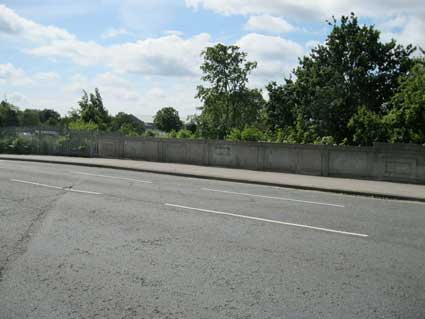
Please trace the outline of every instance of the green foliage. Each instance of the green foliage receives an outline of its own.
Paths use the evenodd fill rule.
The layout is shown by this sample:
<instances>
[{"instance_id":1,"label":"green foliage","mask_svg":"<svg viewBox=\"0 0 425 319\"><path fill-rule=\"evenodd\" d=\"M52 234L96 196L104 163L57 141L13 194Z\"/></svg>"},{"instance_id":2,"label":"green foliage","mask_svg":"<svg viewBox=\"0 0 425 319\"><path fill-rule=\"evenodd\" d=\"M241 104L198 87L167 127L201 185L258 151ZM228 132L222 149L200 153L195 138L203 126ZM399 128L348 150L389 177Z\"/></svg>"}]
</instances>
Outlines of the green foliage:
<instances>
[{"instance_id":1,"label":"green foliage","mask_svg":"<svg viewBox=\"0 0 425 319\"><path fill-rule=\"evenodd\" d=\"M253 125L258 119L260 111L264 104L260 90L247 88L248 76L257 66L257 62L250 62L246 60L247 54L240 51L239 47L235 46L228 46L221 44L214 45L216 46L206 48L202 53L204 61L200 68L204 74L201 79L205 82L209 83L209 88L201 85L197 87L197 96L202 102L199 130L204 137L213 138L223 138L231 132L232 128L244 129L244 127Z\"/></svg>"},{"instance_id":2,"label":"green foliage","mask_svg":"<svg viewBox=\"0 0 425 319\"><path fill-rule=\"evenodd\" d=\"M336 144L334 139L333 136L324 136L324 137L317 139L314 144L329 145L334 145Z\"/></svg>"},{"instance_id":3,"label":"green foliage","mask_svg":"<svg viewBox=\"0 0 425 319\"><path fill-rule=\"evenodd\" d=\"M260 130L254 127L248 127L241 130L237 128L233 128L229 134L227 135L226 139L232 141L260 141L264 140L264 133Z\"/></svg>"},{"instance_id":4,"label":"green foliage","mask_svg":"<svg viewBox=\"0 0 425 319\"><path fill-rule=\"evenodd\" d=\"M1 153L24 154L31 154L31 153L35 148L36 147L33 143L33 141L31 137L21 136L7 136L9 137L4 137L0 139L0 151Z\"/></svg>"},{"instance_id":5,"label":"green foliage","mask_svg":"<svg viewBox=\"0 0 425 319\"><path fill-rule=\"evenodd\" d=\"M44 109L40 111L39 112L39 117L40 123L52 126L58 125L60 123L61 117L59 113L51 109Z\"/></svg>"},{"instance_id":6,"label":"green foliage","mask_svg":"<svg viewBox=\"0 0 425 319\"><path fill-rule=\"evenodd\" d=\"M144 134L145 137L155 137L157 134L152 130L147 130Z\"/></svg>"},{"instance_id":7,"label":"green foliage","mask_svg":"<svg viewBox=\"0 0 425 319\"><path fill-rule=\"evenodd\" d=\"M266 87L268 93L269 99L266 104L266 119L267 125L272 131L281 130L294 125L297 113L296 115L295 90L294 92L295 86L293 80L286 80L286 83L283 85L279 85L275 82L269 83Z\"/></svg>"},{"instance_id":8,"label":"green foliage","mask_svg":"<svg viewBox=\"0 0 425 319\"><path fill-rule=\"evenodd\" d=\"M358 145L371 145L375 142L377 142L385 140L386 132L385 126L383 120L381 116L369 110L364 106L363 106L358 109L356 113L350 120L347 127L353 131L353 142Z\"/></svg>"},{"instance_id":9,"label":"green foliage","mask_svg":"<svg viewBox=\"0 0 425 319\"><path fill-rule=\"evenodd\" d=\"M409 74L403 78L398 91L391 100L392 108L388 115L384 119L385 123L390 127L389 140L393 143L425 143L425 59L417 61Z\"/></svg>"},{"instance_id":10,"label":"green foliage","mask_svg":"<svg viewBox=\"0 0 425 319\"><path fill-rule=\"evenodd\" d=\"M18 111L17 107L11 104L6 101L2 101L1 103L0 101L0 127L17 126L19 125Z\"/></svg>"},{"instance_id":11,"label":"green foliage","mask_svg":"<svg viewBox=\"0 0 425 319\"><path fill-rule=\"evenodd\" d=\"M171 138L177 138L177 133L174 129L170 131L166 136L166 137Z\"/></svg>"},{"instance_id":12,"label":"green foliage","mask_svg":"<svg viewBox=\"0 0 425 319\"><path fill-rule=\"evenodd\" d=\"M191 115L193 116L188 116L185 124L184 127L188 130L193 134L194 134L197 132L200 120L198 115Z\"/></svg>"},{"instance_id":13,"label":"green foliage","mask_svg":"<svg viewBox=\"0 0 425 319\"><path fill-rule=\"evenodd\" d=\"M172 130L177 131L182 127L182 123L179 116L178 111L171 107L167 107L163 108L157 112L154 118L154 123L156 127L158 129L168 133L172 131Z\"/></svg>"},{"instance_id":14,"label":"green foliage","mask_svg":"<svg viewBox=\"0 0 425 319\"><path fill-rule=\"evenodd\" d=\"M0 137L0 153L6 153L7 147L6 141L5 139L1 139Z\"/></svg>"},{"instance_id":15,"label":"green foliage","mask_svg":"<svg viewBox=\"0 0 425 319\"><path fill-rule=\"evenodd\" d=\"M145 130L144 123L133 115L121 112L112 118L110 129L114 132L118 131L125 135L132 136L139 136L143 134Z\"/></svg>"},{"instance_id":16,"label":"green foliage","mask_svg":"<svg viewBox=\"0 0 425 319\"><path fill-rule=\"evenodd\" d=\"M176 138L183 139L188 139L193 138L193 133L190 131L186 129L181 129L183 130L178 131L176 135Z\"/></svg>"},{"instance_id":17,"label":"green foliage","mask_svg":"<svg viewBox=\"0 0 425 319\"><path fill-rule=\"evenodd\" d=\"M21 126L31 127L32 126L39 126L40 124L40 111L38 110L31 109L27 109L18 113L19 121Z\"/></svg>"},{"instance_id":18,"label":"green foliage","mask_svg":"<svg viewBox=\"0 0 425 319\"><path fill-rule=\"evenodd\" d=\"M254 127L246 127L241 133L241 140L244 141L259 141L263 140L263 133L258 129Z\"/></svg>"},{"instance_id":19,"label":"green foliage","mask_svg":"<svg viewBox=\"0 0 425 319\"><path fill-rule=\"evenodd\" d=\"M75 121L69 123L68 127L73 130L80 131L95 131L99 129L99 127L96 123L92 122L84 122L82 119Z\"/></svg>"},{"instance_id":20,"label":"green foliage","mask_svg":"<svg viewBox=\"0 0 425 319\"><path fill-rule=\"evenodd\" d=\"M241 130L237 128L233 128L230 132L226 137L227 140L232 141L241 141L242 139L242 134Z\"/></svg>"},{"instance_id":21,"label":"green foliage","mask_svg":"<svg viewBox=\"0 0 425 319\"><path fill-rule=\"evenodd\" d=\"M270 125L273 129L291 126L295 128L295 139L302 143L310 143L324 136L333 136L337 144L346 139L352 140L351 131L348 125L351 118L356 114L359 107L363 106L377 114L383 114L387 111L385 106L390 100L397 88L399 78L407 73L412 63L410 56L414 50L411 46L404 47L393 41L386 43L380 42L380 32L372 26L360 26L357 17L353 14L348 17L342 17L340 23L335 20L330 24L333 28L324 45L318 45L311 53L300 60L300 64L294 71L294 81L288 80L281 88L272 83L268 87L271 98L267 106Z\"/></svg>"},{"instance_id":22,"label":"green foliage","mask_svg":"<svg viewBox=\"0 0 425 319\"><path fill-rule=\"evenodd\" d=\"M100 130L107 130L108 126L110 122L110 118L106 109L103 104L102 98L98 89L96 88L94 93L87 94L87 92L83 90L83 95L78 103L80 108L77 112L79 120L85 123L95 123ZM75 113L70 115L75 117Z\"/></svg>"}]
</instances>

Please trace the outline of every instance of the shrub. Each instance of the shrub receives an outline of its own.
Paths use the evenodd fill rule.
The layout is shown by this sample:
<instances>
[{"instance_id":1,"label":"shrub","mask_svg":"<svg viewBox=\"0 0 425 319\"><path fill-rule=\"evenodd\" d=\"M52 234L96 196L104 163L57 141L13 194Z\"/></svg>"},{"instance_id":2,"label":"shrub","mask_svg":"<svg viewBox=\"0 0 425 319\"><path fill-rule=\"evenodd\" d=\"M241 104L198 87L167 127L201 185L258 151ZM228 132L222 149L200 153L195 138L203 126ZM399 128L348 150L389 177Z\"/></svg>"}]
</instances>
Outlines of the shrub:
<instances>
[{"instance_id":1,"label":"shrub","mask_svg":"<svg viewBox=\"0 0 425 319\"><path fill-rule=\"evenodd\" d=\"M96 123L92 122L85 122L81 120L77 120L69 123L69 128L73 130L82 131L94 131L99 129L98 125Z\"/></svg>"},{"instance_id":2,"label":"shrub","mask_svg":"<svg viewBox=\"0 0 425 319\"><path fill-rule=\"evenodd\" d=\"M181 129L183 130L178 131L176 135L177 138L182 139L188 139L193 137L191 131L186 129Z\"/></svg>"},{"instance_id":3,"label":"shrub","mask_svg":"<svg viewBox=\"0 0 425 319\"><path fill-rule=\"evenodd\" d=\"M155 137L156 135L156 133L155 132L151 130L147 130L144 135L146 137Z\"/></svg>"},{"instance_id":4,"label":"shrub","mask_svg":"<svg viewBox=\"0 0 425 319\"><path fill-rule=\"evenodd\" d=\"M30 154L32 150L32 140L28 138L22 137L16 137L11 143L10 147L9 145L9 150L17 154Z\"/></svg>"},{"instance_id":5,"label":"shrub","mask_svg":"<svg viewBox=\"0 0 425 319\"><path fill-rule=\"evenodd\" d=\"M259 129L252 127L248 127L244 129L241 134L241 140L244 141L259 141L263 140L263 131L262 133Z\"/></svg>"},{"instance_id":6,"label":"shrub","mask_svg":"<svg viewBox=\"0 0 425 319\"><path fill-rule=\"evenodd\" d=\"M171 138L176 138L177 136L177 132L175 130L171 130L166 136L166 137Z\"/></svg>"},{"instance_id":7,"label":"shrub","mask_svg":"<svg viewBox=\"0 0 425 319\"><path fill-rule=\"evenodd\" d=\"M317 138L314 144L329 145L334 145L336 144L335 140L333 136L324 136L321 138Z\"/></svg>"},{"instance_id":8,"label":"shrub","mask_svg":"<svg viewBox=\"0 0 425 319\"><path fill-rule=\"evenodd\" d=\"M230 133L226 136L226 139L230 141L241 141L242 137L241 134L241 130L237 129L238 128L233 128Z\"/></svg>"}]
</instances>

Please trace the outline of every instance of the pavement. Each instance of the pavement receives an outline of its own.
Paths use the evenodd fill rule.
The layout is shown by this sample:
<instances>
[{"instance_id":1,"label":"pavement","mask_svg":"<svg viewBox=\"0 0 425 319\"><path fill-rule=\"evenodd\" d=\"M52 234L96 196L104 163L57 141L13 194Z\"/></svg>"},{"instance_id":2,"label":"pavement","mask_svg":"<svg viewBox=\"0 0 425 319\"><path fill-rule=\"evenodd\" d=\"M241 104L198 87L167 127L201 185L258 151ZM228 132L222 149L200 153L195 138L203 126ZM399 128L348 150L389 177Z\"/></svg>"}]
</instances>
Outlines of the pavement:
<instances>
[{"instance_id":1,"label":"pavement","mask_svg":"<svg viewBox=\"0 0 425 319\"><path fill-rule=\"evenodd\" d=\"M420 202L381 199L324 192L106 168L6 160L0 160L0 319L41 318L112 318L362 318L392 318L423 319L425 312L425 204Z\"/></svg>"},{"instance_id":2,"label":"pavement","mask_svg":"<svg viewBox=\"0 0 425 319\"><path fill-rule=\"evenodd\" d=\"M400 183L342 178L326 177L283 173L236 169L171 163L165 163L118 159L69 157L59 156L15 155L10 155L0 154L0 159L13 160L79 165L92 167L121 169L144 172L151 172L161 174L166 174L189 177L203 178L275 186L311 190L315 190L348 194L389 198L396 199L420 201L425 202L425 185Z\"/></svg>"}]
</instances>

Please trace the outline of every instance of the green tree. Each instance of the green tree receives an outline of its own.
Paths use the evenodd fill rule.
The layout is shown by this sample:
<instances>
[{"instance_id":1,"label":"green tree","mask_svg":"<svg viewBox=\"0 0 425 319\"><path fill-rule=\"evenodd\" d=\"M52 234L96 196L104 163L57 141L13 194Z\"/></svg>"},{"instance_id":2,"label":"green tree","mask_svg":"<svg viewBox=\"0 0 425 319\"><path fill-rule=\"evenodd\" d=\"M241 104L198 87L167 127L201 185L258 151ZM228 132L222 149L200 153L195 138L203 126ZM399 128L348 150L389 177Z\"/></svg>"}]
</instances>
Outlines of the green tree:
<instances>
[{"instance_id":1,"label":"green tree","mask_svg":"<svg viewBox=\"0 0 425 319\"><path fill-rule=\"evenodd\" d=\"M1 103L0 101L0 127L14 126L18 126L19 124L18 111L19 111L17 107L6 101L2 101Z\"/></svg>"},{"instance_id":2,"label":"green tree","mask_svg":"<svg viewBox=\"0 0 425 319\"><path fill-rule=\"evenodd\" d=\"M51 109L44 109L39 112L39 119L42 124L53 125L58 125L61 119L61 117L59 113Z\"/></svg>"},{"instance_id":3,"label":"green tree","mask_svg":"<svg viewBox=\"0 0 425 319\"><path fill-rule=\"evenodd\" d=\"M192 115L187 117L185 125L184 125L186 129L190 131L193 134L195 134L197 131L199 124L199 116L197 115Z\"/></svg>"},{"instance_id":4,"label":"green tree","mask_svg":"<svg viewBox=\"0 0 425 319\"><path fill-rule=\"evenodd\" d=\"M385 126L383 120L382 116L374 112L367 109L366 107L362 106L357 111L350 120L347 127L353 131L353 142L358 145L371 145L375 142L379 142L386 141L387 137L387 131Z\"/></svg>"},{"instance_id":5,"label":"green tree","mask_svg":"<svg viewBox=\"0 0 425 319\"><path fill-rule=\"evenodd\" d=\"M179 131L182 126L182 121L181 121L179 116L178 111L171 107L166 107L164 108L163 108L157 112L154 118L154 123L156 127L157 128L168 133L174 130L175 131Z\"/></svg>"},{"instance_id":6,"label":"green tree","mask_svg":"<svg viewBox=\"0 0 425 319\"><path fill-rule=\"evenodd\" d=\"M260 91L247 88L248 76L257 66L256 62L247 61L247 53L240 51L239 47L235 46L228 46L221 44L214 45L216 46L206 48L202 53L204 61L201 67L203 73L202 80L210 84L209 88L201 85L197 87L197 97L203 102L202 111L200 118L200 129L203 136L214 138L223 138L234 128L243 129L245 126L254 124L258 119L259 114L264 102Z\"/></svg>"},{"instance_id":7,"label":"green tree","mask_svg":"<svg viewBox=\"0 0 425 319\"><path fill-rule=\"evenodd\" d=\"M87 94L87 92L83 89L83 95L78 103L80 107L78 111L79 119L86 123L93 123L97 125L101 130L107 130L110 122L110 118L106 109L103 104L103 100L98 89L96 88L94 93Z\"/></svg>"},{"instance_id":8,"label":"green tree","mask_svg":"<svg viewBox=\"0 0 425 319\"><path fill-rule=\"evenodd\" d=\"M417 61L410 72L402 80L398 91L391 100L392 108L388 115L384 116L384 121L390 128L390 132L389 141L395 143L425 143L425 59Z\"/></svg>"},{"instance_id":9,"label":"green tree","mask_svg":"<svg viewBox=\"0 0 425 319\"><path fill-rule=\"evenodd\" d=\"M111 121L111 131L118 131L126 135L136 136L144 133L145 129L144 122L139 119L133 115L122 112L120 112L114 116Z\"/></svg>"},{"instance_id":10,"label":"green tree","mask_svg":"<svg viewBox=\"0 0 425 319\"><path fill-rule=\"evenodd\" d=\"M267 102L265 107L266 113L266 119L268 127L273 131L276 131L278 129L284 129L293 126L296 119L296 107L297 103L295 103L294 84L293 80L287 79L284 85L279 85L275 82L269 83L266 87L268 94L269 98Z\"/></svg>"},{"instance_id":11,"label":"green tree","mask_svg":"<svg viewBox=\"0 0 425 319\"><path fill-rule=\"evenodd\" d=\"M381 115L388 111L388 103L398 87L399 78L407 73L412 64L411 54L415 49L410 45L406 47L397 44L394 40L383 44L380 39L380 32L373 26L359 25L357 17L352 13L349 17L343 16L339 23L335 19L330 23L332 30L324 45L319 45L311 51L309 55L302 58L299 65L294 71L294 82L287 82L282 90L280 98L283 103L278 107L274 106L270 107L271 122L276 126L287 123L288 111L296 114L295 125L300 129L305 129L310 132L306 136L297 132L298 138L304 137L300 142L326 136L333 136L335 141L339 143L346 139L352 141L351 130L347 124L361 106L372 112Z\"/></svg>"},{"instance_id":12,"label":"green tree","mask_svg":"<svg viewBox=\"0 0 425 319\"><path fill-rule=\"evenodd\" d=\"M36 126L40 125L40 112L39 110L31 109L25 109L25 110L18 113L20 125L23 126Z\"/></svg>"}]
</instances>

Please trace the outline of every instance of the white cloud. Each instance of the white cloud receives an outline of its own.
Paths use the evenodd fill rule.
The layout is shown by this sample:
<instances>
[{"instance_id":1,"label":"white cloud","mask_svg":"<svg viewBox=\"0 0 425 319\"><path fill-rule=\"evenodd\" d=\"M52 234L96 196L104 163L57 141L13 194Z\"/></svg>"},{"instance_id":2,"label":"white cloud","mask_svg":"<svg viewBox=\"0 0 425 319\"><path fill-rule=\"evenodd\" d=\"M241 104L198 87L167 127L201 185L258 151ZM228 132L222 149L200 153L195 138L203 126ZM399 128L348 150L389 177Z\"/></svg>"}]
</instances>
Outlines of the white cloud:
<instances>
[{"instance_id":1,"label":"white cloud","mask_svg":"<svg viewBox=\"0 0 425 319\"><path fill-rule=\"evenodd\" d=\"M245 26L246 29L252 31L268 32L273 33L286 33L291 32L296 30L296 28L285 20L285 19L265 14L261 15L251 16Z\"/></svg>"},{"instance_id":2,"label":"white cloud","mask_svg":"<svg viewBox=\"0 0 425 319\"><path fill-rule=\"evenodd\" d=\"M145 75L193 76L199 73L198 69L200 61L200 53L206 46L210 45L210 36L207 34L199 34L199 35L186 39L173 35L157 38L153 38L109 46L102 46L94 42L85 42L76 40L68 41L56 41L49 44L28 50L29 53L33 55L59 59L64 58L70 59L75 63L85 66L96 65L108 66L116 72L125 73L137 73Z\"/></svg>"},{"instance_id":3,"label":"white cloud","mask_svg":"<svg viewBox=\"0 0 425 319\"><path fill-rule=\"evenodd\" d=\"M378 26L383 30L382 37L386 40L394 39L401 43L405 45L412 44L420 46L425 49L425 14L421 17L396 16L392 19L386 21Z\"/></svg>"},{"instance_id":4,"label":"white cloud","mask_svg":"<svg viewBox=\"0 0 425 319\"><path fill-rule=\"evenodd\" d=\"M6 97L7 101L14 105L27 108L31 107L30 101L28 97L18 92L12 92L4 96Z\"/></svg>"},{"instance_id":5,"label":"white cloud","mask_svg":"<svg viewBox=\"0 0 425 319\"><path fill-rule=\"evenodd\" d=\"M401 11L413 13L424 12L425 6L423 0L411 0L407 1L393 0L377 0L373 1L367 0L323 0L318 3L317 0L185 0L186 6L196 9L202 8L229 15L234 14L246 15L266 13L281 16L294 17L306 19L328 17L332 15L348 14L355 11L359 16L377 17L385 15L389 16L397 14Z\"/></svg>"},{"instance_id":6,"label":"white cloud","mask_svg":"<svg viewBox=\"0 0 425 319\"><path fill-rule=\"evenodd\" d=\"M74 35L62 29L54 27L41 25L21 17L5 6L0 5L0 33L6 34L29 40L37 46L26 50L26 52L36 56L41 56L56 59L68 59L79 65L88 66L106 66L117 72L137 73L145 75L191 76L199 74L200 54L201 50L211 44L209 35L204 33L185 39L178 35L174 34L156 38L149 38L142 40L120 44L104 46L92 41L81 41Z\"/></svg>"},{"instance_id":7,"label":"white cloud","mask_svg":"<svg viewBox=\"0 0 425 319\"><path fill-rule=\"evenodd\" d=\"M251 33L242 37L236 44L241 47L242 50L248 52L248 60L254 60L258 62L258 67L254 74L256 76L265 77L269 80L272 78L281 78L284 74L288 75L291 69L295 66L298 57L304 53L304 48L295 42L278 36L268 36L255 33Z\"/></svg>"},{"instance_id":8,"label":"white cloud","mask_svg":"<svg viewBox=\"0 0 425 319\"><path fill-rule=\"evenodd\" d=\"M25 71L21 69L16 67L9 63L5 64L0 64L0 83L12 86L21 85L26 85L32 83L32 81L29 76L25 73Z\"/></svg>"},{"instance_id":9,"label":"white cloud","mask_svg":"<svg viewBox=\"0 0 425 319\"><path fill-rule=\"evenodd\" d=\"M67 101L72 101L72 105L77 106L77 102L81 97L83 88L91 93L95 88L99 88L101 94L105 105L109 111L113 114L120 112L129 112L144 119L150 121L152 116L161 108L167 106L172 106L179 110L180 115L184 118L188 115L193 114L196 110L198 103L194 98L196 88L197 80L192 78L183 78L178 81L170 80L160 76L151 77L150 81L146 84L135 83L116 73L110 72L107 72L98 74L91 78L80 74L75 74L70 80L70 84L64 87L62 96L57 98L63 100L64 95ZM64 110L69 109L69 103L68 106L64 106Z\"/></svg>"},{"instance_id":10,"label":"white cloud","mask_svg":"<svg viewBox=\"0 0 425 319\"><path fill-rule=\"evenodd\" d=\"M289 17L293 20L312 21L323 21L333 15L337 17L341 15L347 15L351 12L355 12L360 17L365 17L373 19L385 30L383 37L387 39L392 37L404 44L425 45L425 1L421 0L377 0L373 1L367 0L325 0L318 2L315 0L185 0L186 6L195 9L204 9L227 15L251 15L260 16L265 14L283 17L281 18Z\"/></svg>"},{"instance_id":11,"label":"white cloud","mask_svg":"<svg viewBox=\"0 0 425 319\"><path fill-rule=\"evenodd\" d=\"M71 41L75 40L75 36L62 29L52 26L44 26L22 17L18 15L12 10L5 6L0 4L0 34L3 34L15 37L18 36L22 37L27 40L35 42L66 41Z\"/></svg>"},{"instance_id":12,"label":"white cloud","mask_svg":"<svg viewBox=\"0 0 425 319\"><path fill-rule=\"evenodd\" d=\"M131 43L127 43L110 47L107 50L108 59L106 63L118 72L140 73L147 75L191 76L199 74L199 67L201 60L200 53L206 46L211 45L210 35L203 33L187 39L175 35L171 35L157 38L151 38Z\"/></svg>"},{"instance_id":13,"label":"white cloud","mask_svg":"<svg viewBox=\"0 0 425 319\"><path fill-rule=\"evenodd\" d=\"M41 72L34 74L34 76L33 76L35 80L45 82L55 82L60 79L60 77L57 73L53 72Z\"/></svg>"},{"instance_id":14,"label":"white cloud","mask_svg":"<svg viewBox=\"0 0 425 319\"><path fill-rule=\"evenodd\" d=\"M317 1L301 0L295 1L297 0L185 0L187 6L196 9L202 8L226 15L247 15L270 14L280 16L311 18L316 18L317 16L322 14L320 7L323 7L323 3L319 6L317 5Z\"/></svg>"},{"instance_id":15,"label":"white cloud","mask_svg":"<svg viewBox=\"0 0 425 319\"><path fill-rule=\"evenodd\" d=\"M103 39L109 39L117 37L124 35L130 35L130 32L125 28L111 28L107 30L101 35L102 40Z\"/></svg>"}]
</instances>

